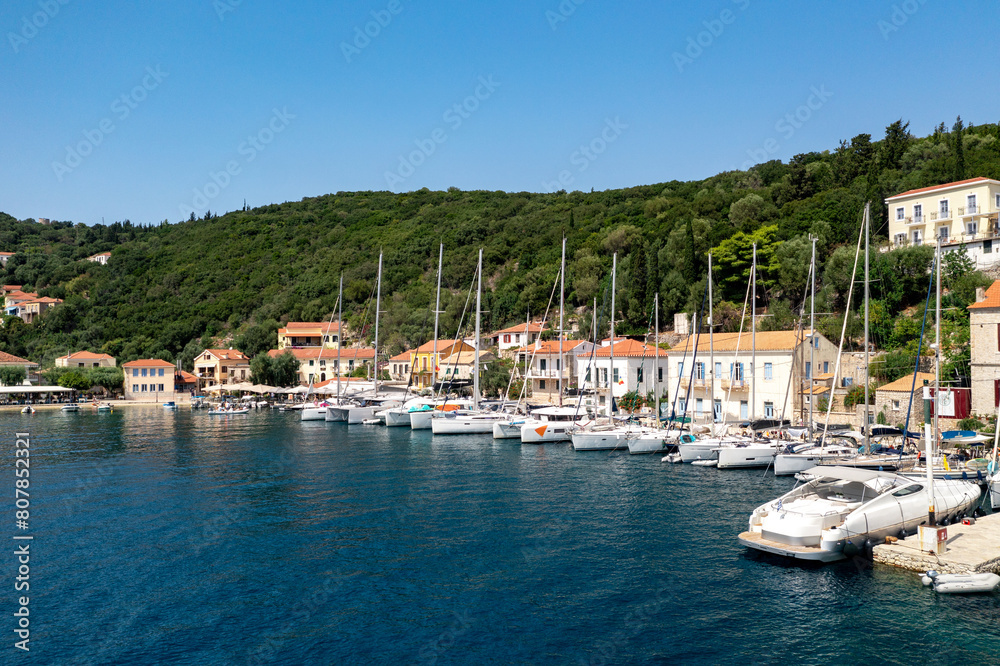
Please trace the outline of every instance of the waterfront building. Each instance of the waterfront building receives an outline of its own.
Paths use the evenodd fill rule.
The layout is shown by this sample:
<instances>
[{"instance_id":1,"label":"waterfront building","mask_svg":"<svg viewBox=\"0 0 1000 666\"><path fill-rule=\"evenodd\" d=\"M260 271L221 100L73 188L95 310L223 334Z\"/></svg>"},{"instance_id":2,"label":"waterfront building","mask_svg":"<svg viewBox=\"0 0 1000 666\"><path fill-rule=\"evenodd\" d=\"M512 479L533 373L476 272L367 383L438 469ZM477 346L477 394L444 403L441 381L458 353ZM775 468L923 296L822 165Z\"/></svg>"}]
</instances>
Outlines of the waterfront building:
<instances>
[{"instance_id":1,"label":"waterfront building","mask_svg":"<svg viewBox=\"0 0 1000 666\"><path fill-rule=\"evenodd\" d=\"M415 350L408 350L389 359L389 373L393 381L408 382L410 375L410 367L411 357Z\"/></svg>"},{"instance_id":2,"label":"waterfront building","mask_svg":"<svg viewBox=\"0 0 1000 666\"><path fill-rule=\"evenodd\" d=\"M998 220L1000 213L1000 181L983 177L979 177L934 186L910 190L885 199L889 214L889 236L892 248L933 244L940 238L944 252L957 251L963 247L979 268L992 266L1000 262L1000 247L996 242L1000 235Z\"/></svg>"},{"instance_id":3,"label":"waterfront building","mask_svg":"<svg viewBox=\"0 0 1000 666\"><path fill-rule=\"evenodd\" d=\"M24 367L26 374L26 381L31 382L37 382L37 375L34 375L38 368L38 364L26 359L21 358L5 352L0 352L0 367Z\"/></svg>"},{"instance_id":4,"label":"waterfront building","mask_svg":"<svg viewBox=\"0 0 1000 666\"><path fill-rule=\"evenodd\" d=\"M99 353L95 353L87 351L78 351L55 359L55 367L62 367L88 368L103 367L116 367L116 359L108 354Z\"/></svg>"},{"instance_id":5,"label":"waterfront building","mask_svg":"<svg viewBox=\"0 0 1000 666\"><path fill-rule=\"evenodd\" d=\"M411 361L410 365L411 371L414 375L412 385L419 388L428 388L432 386L432 380L436 373L437 381L442 381L442 370L441 363L442 359L455 353L476 350L473 346L461 340L454 339L452 340L433 340L423 344L411 353Z\"/></svg>"},{"instance_id":6,"label":"waterfront building","mask_svg":"<svg viewBox=\"0 0 1000 666\"><path fill-rule=\"evenodd\" d=\"M595 347L593 343L580 340L566 341L551 340L537 342L515 350L515 369L529 384L531 395L536 401L557 402L561 392L576 385L576 379L579 374L579 364L586 361Z\"/></svg>"},{"instance_id":7,"label":"waterfront building","mask_svg":"<svg viewBox=\"0 0 1000 666\"><path fill-rule=\"evenodd\" d=\"M286 353L291 353L299 363L299 381L302 385L315 384L327 381L337 376L339 367L343 368L343 375L351 374L357 368L363 366L371 367L374 365L375 351L371 348L342 348L339 352L341 365L338 366L338 352L322 347L310 347L306 348L288 348L271 350L267 353L274 359Z\"/></svg>"},{"instance_id":8,"label":"waterfront building","mask_svg":"<svg viewBox=\"0 0 1000 666\"><path fill-rule=\"evenodd\" d=\"M592 353L581 353L575 356L576 362L577 385L582 390L595 390L598 395L598 406L606 406L609 387L616 401L628 392L636 391L644 398L655 395L654 390L662 396L667 392L668 359L664 350L660 349L658 365L656 357L656 348L628 338L617 338L612 348L610 340L606 340ZM613 349L613 364L611 354Z\"/></svg>"},{"instance_id":9,"label":"waterfront building","mask_svg":"<svg viewBox=\"0 0 1000 666\"><path fill-rule=\"evenodd\" d=\"M175 369L172 363L158 359L140 359L123 364L124 378L124 392L126 400L154 402L175 400Z\"/></svg>"},{"instance_id":10,"label":"waterfront building","mask_svg":"<svg viewBox=\"0 0 1000 666\"><path fill-rule=\"evenodd\" d=\"M971 408L972 412L982 417L995 414L1000 403L1000 281L995 281L986 291L980 288L977 292L976 302L968 306L970 318L970 342Z\"/></svg>"},{"instance_id":11,"label":"waterfront building","mask_svg":"<svg viewBox=\"0 0 1000 666\"><path fill-rule=\"evenodd\" d=\"M472 381L475 357L475 351L461 351L444 358L441 362L438 374L438 381ZM489 364L497 360L495 355L487 351L481 351L479 356L480 366L480 377L488 368Z\"/></svg>"},{"instance_id":12,"label":"waterfront building","mask_svg":"<svg viewBox=\"0 0 1000 666\"><path fill-rule=\"evenodd\" d=\"M677 391L677 413L687 408L687 413L697 420L734 421L750 418L782 418L801 421L808 418L808 399L824 397L831 388L837 357L837 347L818 332L812 335L807 331L756 332L756 369L752 362L752 333L715 333L712 340L714 368L709 356L709 335L692 336L683 339L665 353L669 360L669 390L672 398ZM750 405L752 392L754 405Z\"/></svg>"},{"instance_id":13,"label":"waterfront building","mask_svg":"<svg viewBox=\"0 0 1000 666\"><path fill-rule=\"evenodd\" d=\"M321 347L335 349L341 345L341 337L340 326L338 322L288 322L284 327L278 330L278 349Z\"/></svg>"},{"instance_id":14,"label":"waterfront building","mask_svg":"<svg viewBox=\"0 0 1000 666\"><path fill-rule=\"evenodd\" d=\"M231 349L206 349L194 359L194 373L202 383L202 387L218 384L233 384L247 381L250 377L249 359L240 350Z\"/></svg>"}]
</instances>

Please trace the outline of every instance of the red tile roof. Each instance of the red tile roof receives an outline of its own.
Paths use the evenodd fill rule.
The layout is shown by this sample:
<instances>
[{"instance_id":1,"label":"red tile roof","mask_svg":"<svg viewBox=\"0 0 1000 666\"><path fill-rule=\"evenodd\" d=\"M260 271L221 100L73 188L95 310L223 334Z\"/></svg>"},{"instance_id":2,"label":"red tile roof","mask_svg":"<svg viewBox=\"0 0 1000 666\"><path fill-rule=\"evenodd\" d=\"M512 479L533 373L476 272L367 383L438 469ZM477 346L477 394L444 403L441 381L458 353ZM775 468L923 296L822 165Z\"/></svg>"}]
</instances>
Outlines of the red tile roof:
<instances>
[{"instance_id":1,"label":"red tile roof","mask_svg":"<svg viewBox=\"0 0 1000 666\"><path fill-rule=\"evenodd\" d=\"M546 355L547 354L558 354L560 345L558 340L552 340L533 343L519 348L514 353L526 353ZM562 343L563 353L571 351L585 342L581 340L567 340Z\"/></svg>"},{"instance_id":2,"label":"red tile roof","mask_svg":"<svg viewBox=\"0 0 1000 666\"><path fill-rule=\"evenodd\" d=\"M141 359L132 361L126 363L121 367L168 367L173 368L175 364L159 359Z\"/></svg>"},{"instance_id":3,"label":"red tile roof","mask_svg":"<svg viewBox=\"0 0 1000 666\"><path fill-rule=\"evenodd\" d=\"M922 389L924 381L934 382L936 377L934 373L916 373L917 377L914 385L914 372L910 374L885 385L876 388L876 392L886 391L893 392L910 392L912 390L918 391Z\"/></svg>"},{"instance_id":4,"label":"red tile roof","mask_svg":"<svg viewBox=\"0 0 1000 666\"><path fill-rule=\"evenodd\" d=\"M182 370L175 372L175 376L180 378L181 383L197 383L198 379L194 374Z\"/></svg>"},{"instance_id":5,"label":"red tile roof","mask_svg":"<svg viewBox=\"0 0 1000 666\"><path fill-rule=\"evenodd\" d=\"M517 333L524 333L527 325L528 332L533 333L539 333L544 330L544 329L541 323L531 322L530 325L523 323L494 332L491 337L495 337L500 334Z\"/></svg>"},{"instance_id":6,"label":"red tile roof","mask_svg":"<svg viewBox=\"0 0 1000 666\"><path fill-rule=\"evenodd\" d=\"M206 349L203 353L208 352L215 356L221 360L250 360L243 353L235 349Z\"/></svg>"},{"instance_id":7,"label":"red tile roof","mask_svg":"<svg viewBox=\"0 0 1000 666\"><path fill-rule=\"evenodd\" d=\"M388 360L391 362L410 362L410 356L415 350L407 350L407 351L392 357Z\"/></svg>"},{"instance_id":8,"label":"red tile roof","mask_svg":"<svg viewBox=\"0 0 1000 666\"><path fill-rule=\"evenodd\" d=\"M319 328L325 333L339 332L339 322L287 322L284 328L279 329L279 333L289 335L295 335L299 329L307 329L307 330Z\"/></svg>"},{"instance_id":9,"label":"red tile roof","mask_svg":"<svg viewBox=\"0 0 1000 666\"><path fill-rule=\"evenodd\" d=\"M461 340L438 340L437 341L437 350L439 354L449 350L449 348L457 343L468 344ZM433 340L419 346L415 351L415 353L434 353L435 344ZM471 349L472 349L471 345L466 345Z\"/></svg>"},{"instance_id":10,"label":"red tile roof","mask_svg":"<svg viewBox=\"0 0 1000 666\"><path fill-rule=\"evenodd\" d=\"M0 365L18 365L33 366L37 367L37 364L28 360L0 351Z\"/></svg>"},{"instance_id":11,"label":"red tile roof","mask_svg":"<svg viewBox=\"0 0 1000 666\"><path fill-rule=\"evenodd\" d=\"M298 361L319 359L333 361L337 359L338 350L318 347L309 348L290 348L269 350L268 353L272 358L277 357L287 352L292 354ZM361 359L373 359L375 353L373 348L343 348L339 350L341 361L345 361Z\"/></svg>"},{"instance_id":12,"label":"red tile roof","mask_svg":"<svg viewBox=\"0 0 1000 666\"><path fill-rule=\"evenodd\" d=\"M934 191L947 189L981 183L992 183L1000 185L1000 181L995 180L983 177L977 177L975 178L967 179L934 186L927 187L910 190L887 198L886 201L891 201L900 198Z\"/></svg>"},{"instance_id":13,"label":"red tile roof","mask_svg":"<svg viewBox=\"0 0 1000 666\"><path fill-rule=\"evenodd\" d=\"M969 305L967 309L996 308L1000 307L1000 280L994 282L985 292L986 297L985 300Z\"/></svg>"},{"instance_id":14,"label":"red tile roof","mask_svg":"<svg viewBox=\"0 0 1000 666\"><path fill-rule=\"evenodd\" d=\"M614 355L617 358L634 357L641 357L654 358L656 355L656 348L630 339L625 339L614 344ZM610 357L612 348L611 345L597 348L594 354L597 358ZM659 354L664 358L666 358L664 351L662 349Z\"/></svg>"},{"instance_id":15,"label":"red tile roof","mask_svg":"<svg viewBox=\"0 0 1000 666\"><path fill-rule=\"evenodd\" d=\"M94 353L87 351L78 351L59 358L68 360L75 359L108 359L113 361L115 357L102 353Z\"/></svg>"}]
</instances>

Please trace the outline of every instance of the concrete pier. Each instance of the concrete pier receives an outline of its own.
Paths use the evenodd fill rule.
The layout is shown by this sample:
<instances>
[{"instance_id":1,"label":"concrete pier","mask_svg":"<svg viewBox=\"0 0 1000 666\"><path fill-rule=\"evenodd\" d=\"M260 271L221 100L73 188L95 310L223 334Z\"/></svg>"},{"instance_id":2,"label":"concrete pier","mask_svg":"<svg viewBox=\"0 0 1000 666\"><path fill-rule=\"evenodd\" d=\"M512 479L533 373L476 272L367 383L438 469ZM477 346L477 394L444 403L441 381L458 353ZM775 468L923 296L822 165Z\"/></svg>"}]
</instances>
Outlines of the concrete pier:
<instances>
[{"instance_id":1,"label":"concrete pier","mask_svg":"<svg viewBox=\"0 0 1000 666\"><path fill-rule=\"evenodd\" d=\"M1000 512L979 518L974 525L953 524L948 526L947 552L938 555L920 551L919 535L913 535L895 543L875 546L873 550L873 561L915 571L935 570L941 573L1000 573Z\"/></svg>"}]
</instances>

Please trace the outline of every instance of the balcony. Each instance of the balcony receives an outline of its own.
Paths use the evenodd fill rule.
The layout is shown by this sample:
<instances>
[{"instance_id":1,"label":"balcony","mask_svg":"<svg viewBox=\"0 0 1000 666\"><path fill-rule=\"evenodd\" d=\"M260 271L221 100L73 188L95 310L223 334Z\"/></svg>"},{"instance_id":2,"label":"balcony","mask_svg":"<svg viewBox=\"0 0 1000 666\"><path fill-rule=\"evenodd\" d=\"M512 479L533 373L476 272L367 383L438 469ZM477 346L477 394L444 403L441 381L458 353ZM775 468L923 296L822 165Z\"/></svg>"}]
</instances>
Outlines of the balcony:
<instances>
[{"instance_id":1,"label":"balcony","mask_svg":"<svg viewBox=\"0 0 1000 666\"><path fill-rule=\"evenodd\" d=\"M903 219L906 226L922 226L926 224L926 219L922 214L917 216L909 216Z\"/></svg>"},{"instance_id":2,"label":"balcony","mask_svg":"<svg viewBox=\"0 0 1000 666\"><path fill-rule=\"evenodd\" d=\"M695 378L692 383L690 377L682 377L680 380L680 385L682 389L688 389L692 384L695 388L701 388L706 386L706 379L702 378Z\"/></svg>"},{"instance_id":3,"label":"balcony","mask_svg":"<svg viewBox=\"0 0 1000 666\"><path fill-rule=\"evenodd\" d=\"M938 212L931 212L930 217L931 221L943 222L944 221L949 221L953 218L949 209L945 209Z\"/></svg>"},{"instance_id":4,"label":"balcony","mask_svg":"<svg viewBox=\"0 0 1000 666\"><path fill-rule=\"evenodd\" d=\"M738 379L737 380L723 379L721 382L721 388L725 391L745 391L749 389L749 384L746 380Z\"/></svg>"},{"instance_id":5,"label":"balcony","mask_svg":"<svg viewBox=\"0 0 1000 666\"><path fill-rule=\"evenodd\" d=\"M964 217L975 215L983 214L984 212L981 206L975 205L970 205L972 206L960 207L958 209L958 215Z\"/></svg>"}]
</instances>

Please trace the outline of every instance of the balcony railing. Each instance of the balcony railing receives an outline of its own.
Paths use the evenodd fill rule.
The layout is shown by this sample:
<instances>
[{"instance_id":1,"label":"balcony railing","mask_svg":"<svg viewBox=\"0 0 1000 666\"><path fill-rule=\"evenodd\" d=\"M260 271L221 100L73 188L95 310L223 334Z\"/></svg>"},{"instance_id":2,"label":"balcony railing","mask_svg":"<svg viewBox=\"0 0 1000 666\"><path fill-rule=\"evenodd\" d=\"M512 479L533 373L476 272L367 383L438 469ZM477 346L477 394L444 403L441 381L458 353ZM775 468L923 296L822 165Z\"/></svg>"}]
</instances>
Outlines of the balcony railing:
<instances>
[{"instance_id":1,"label":"balcony railing","mask_svg":"<svg viewBox=\"0 0 1000 666\"><path fill-rule=\"evenodd\" d=\"M944 221L951 220L952 216L950 210L945 209L937 212L932 211L930 214L930 219L933 221Z\"/></svg>"},{"instance_id":2,"label":"balcony railing","mask_svg":"<svg viewBox=\"0 0 1000 666\"><path fill-rule=\"evenodd\" d=\"M976 205L970 205L972 206L960 207L958 209L958 215L963 216L976 215L984 212L980 206Z\"/></svg>"},{"instance_id":3,"label":"balcony railing","mask_svg":"<svg viewBox=\"0 0 1000 666\"><path fill-rule=\"evenodd\" d=\"M721 380L721 390L726 390L741 391L749 389L749 384L746 380L738 379L736 380L725 379Z\"/></svg>"}]
</instances>

